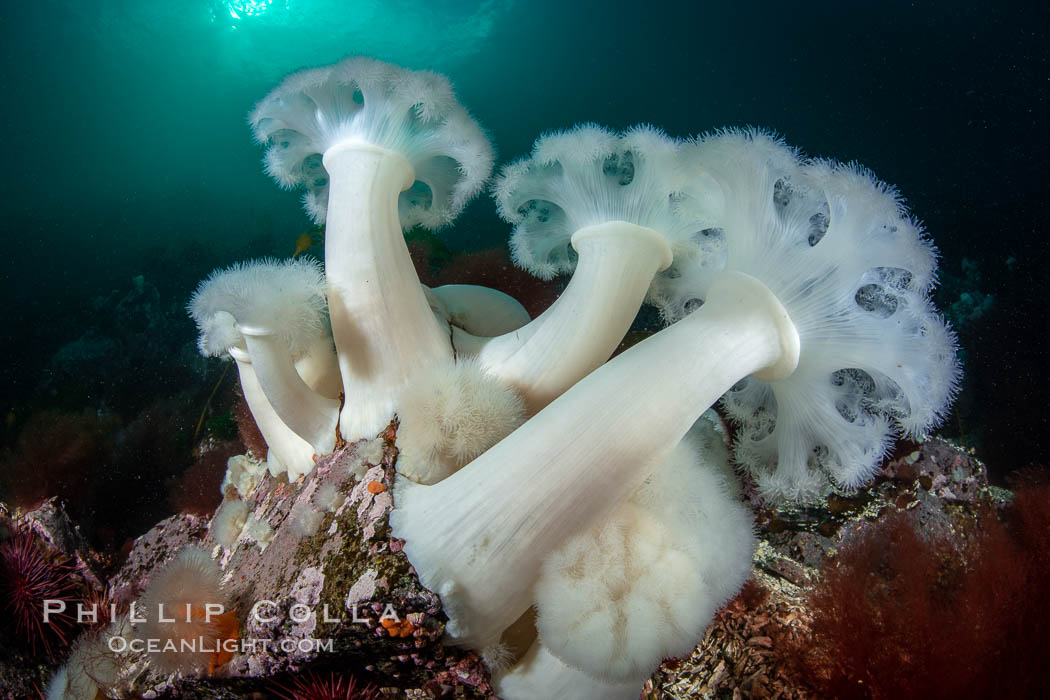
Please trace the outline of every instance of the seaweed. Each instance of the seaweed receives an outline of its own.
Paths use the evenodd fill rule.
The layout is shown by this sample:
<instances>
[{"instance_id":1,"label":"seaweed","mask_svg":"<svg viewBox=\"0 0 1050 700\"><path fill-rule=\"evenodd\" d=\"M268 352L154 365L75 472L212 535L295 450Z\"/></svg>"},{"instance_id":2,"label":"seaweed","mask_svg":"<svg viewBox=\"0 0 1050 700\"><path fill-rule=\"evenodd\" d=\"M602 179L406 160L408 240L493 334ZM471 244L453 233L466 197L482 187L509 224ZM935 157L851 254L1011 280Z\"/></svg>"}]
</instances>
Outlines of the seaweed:
<instances>
[{"instance_id":1,"label":"seaweed","mask_svg":"<svg viewBox=\"0 0 1050 700\"><path fill-rule=\"evenodd\" d=\"M949 698L972 697L1027 698L1050 694L1050 679L1044 671L1050 664L1050 650L1044 640L1050 625L1050 591L1045 584L1050 574L1050 486L1044 477L1020 485L1012 503L999 515L989 507L980 514L978 527L953 540L924 537L904 510L891 513L878 525L826 563L822 573L823 582L808 596L812 617L808 633L788 642L781 651L797 679L823 696L839 698Z\"/></svg>"}]
</instances>

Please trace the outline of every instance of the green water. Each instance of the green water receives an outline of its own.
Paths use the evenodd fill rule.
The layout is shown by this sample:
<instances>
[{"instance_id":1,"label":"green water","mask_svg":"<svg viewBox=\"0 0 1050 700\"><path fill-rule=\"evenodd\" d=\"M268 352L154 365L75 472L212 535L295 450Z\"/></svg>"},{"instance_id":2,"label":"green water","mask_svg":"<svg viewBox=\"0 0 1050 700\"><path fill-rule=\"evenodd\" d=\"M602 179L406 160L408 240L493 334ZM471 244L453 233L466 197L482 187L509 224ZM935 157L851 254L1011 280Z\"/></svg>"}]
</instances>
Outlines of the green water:
<instances>
[{"instance_id":1,"label":"green water","mask_svg":"<svg viewBox=\"0 0 1050 700\"><path fill-rule=\"evenodd\" d=\"M144 276L170 308L181 308L196 282L217 266L260 255L289 255L308 222L294 193L281 191L260 171L261 148L252 143L244 116L288 72L358 54L448 74L464 103L489 132L502 163L526 153L539 133L591 120L617 129L645 121L684 137L731 124L769 127L812 155L859 161L899 188L942 251L944 274L963 276L963 257L978 264L980 291L995 296L997 312L965 338L968 393L982 416L1000 421L984 432L985 445L1010 468L1038 459L1047 431L1042 403L1048 384L1032 337L1044 332L1027 311L1032 293L1043 294L1048 148L1045 132L1048 107L1047 11L1032 3L751 3L745 7L713 2L632 3L620 2L338 0L215 1L99 0L88 2L0 2L0 46L4 179L1 205L5 260L0 291L6 301L8 326L0 362L4 406L18 411L39 398L40 376L56 351L93 324L91 302ZM442 236L453 251L503 244L510 230L483 195Z\"/></svg>"}]
</instances>

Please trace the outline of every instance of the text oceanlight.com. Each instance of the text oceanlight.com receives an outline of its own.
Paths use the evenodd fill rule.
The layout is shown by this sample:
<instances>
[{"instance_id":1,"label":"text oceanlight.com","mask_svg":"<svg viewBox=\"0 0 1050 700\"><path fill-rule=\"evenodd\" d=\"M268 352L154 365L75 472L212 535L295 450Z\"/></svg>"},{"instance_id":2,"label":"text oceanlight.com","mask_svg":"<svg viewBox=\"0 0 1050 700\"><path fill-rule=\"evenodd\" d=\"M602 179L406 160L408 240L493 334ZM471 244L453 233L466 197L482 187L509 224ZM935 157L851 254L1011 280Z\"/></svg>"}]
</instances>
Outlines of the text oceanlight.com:
<instances>
[{"instance_id":1,"label":"text oceanlight.com","mask_svg":"<svg viewBox=\"0 0 1050 700\"><path fill-rule=\"evenodd\" d=\"M268 639L230 639L218 641L204 638L169 640L126 638L119 636L109 637L108 645L111 652L118 653L130 652L143 653L181 652L186 653L241 653L248 654L278 650L285 653L302 652L333 652L333 639L315 639L311 638L274 640Z\"/></svg>"}]
</instances>

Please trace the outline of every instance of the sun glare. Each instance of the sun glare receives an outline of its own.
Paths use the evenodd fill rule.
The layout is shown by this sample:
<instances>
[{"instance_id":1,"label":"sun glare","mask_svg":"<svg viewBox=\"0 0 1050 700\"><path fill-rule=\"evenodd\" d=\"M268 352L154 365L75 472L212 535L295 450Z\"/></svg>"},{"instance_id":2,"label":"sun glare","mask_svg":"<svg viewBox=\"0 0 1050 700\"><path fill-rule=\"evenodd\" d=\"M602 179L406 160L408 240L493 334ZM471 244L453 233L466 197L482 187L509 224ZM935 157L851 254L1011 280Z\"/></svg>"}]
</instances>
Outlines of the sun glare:
<instances>
[{"instance_id":1,"label":"sun glare","mask_svg":"<svg viewBox=\"0 0 1050 700\"><path fill-rule=\"evenodd\" d=\"M239 22L260 17L275 8L288 9L289 0L228 0L219 4L225 7L225 15L234 27ZM217 17L222 12L215 12Z\"/></svg>"}]
</instances>

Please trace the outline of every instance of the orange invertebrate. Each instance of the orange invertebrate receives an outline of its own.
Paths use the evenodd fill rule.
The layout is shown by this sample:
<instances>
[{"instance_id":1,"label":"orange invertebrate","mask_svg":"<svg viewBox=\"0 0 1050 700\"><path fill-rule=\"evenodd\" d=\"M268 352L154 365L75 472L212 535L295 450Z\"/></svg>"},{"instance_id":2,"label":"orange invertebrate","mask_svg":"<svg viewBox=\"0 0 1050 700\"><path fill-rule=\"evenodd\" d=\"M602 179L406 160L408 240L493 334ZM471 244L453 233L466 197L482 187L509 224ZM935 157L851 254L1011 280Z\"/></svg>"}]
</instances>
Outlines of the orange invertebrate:
<instances>
[{"instance_id":1,"label":"orange invertebrate","mask_svg":"<svg viewBox=\"0 0 1050 700\"><path fill-rule=\"evenodd\" d=\"M415 626L408 620L401 621L385 618L379 622L388 632L391 637L395 637L402 638L410 636L415 630Z\"/></svg>"}]
</instances>

